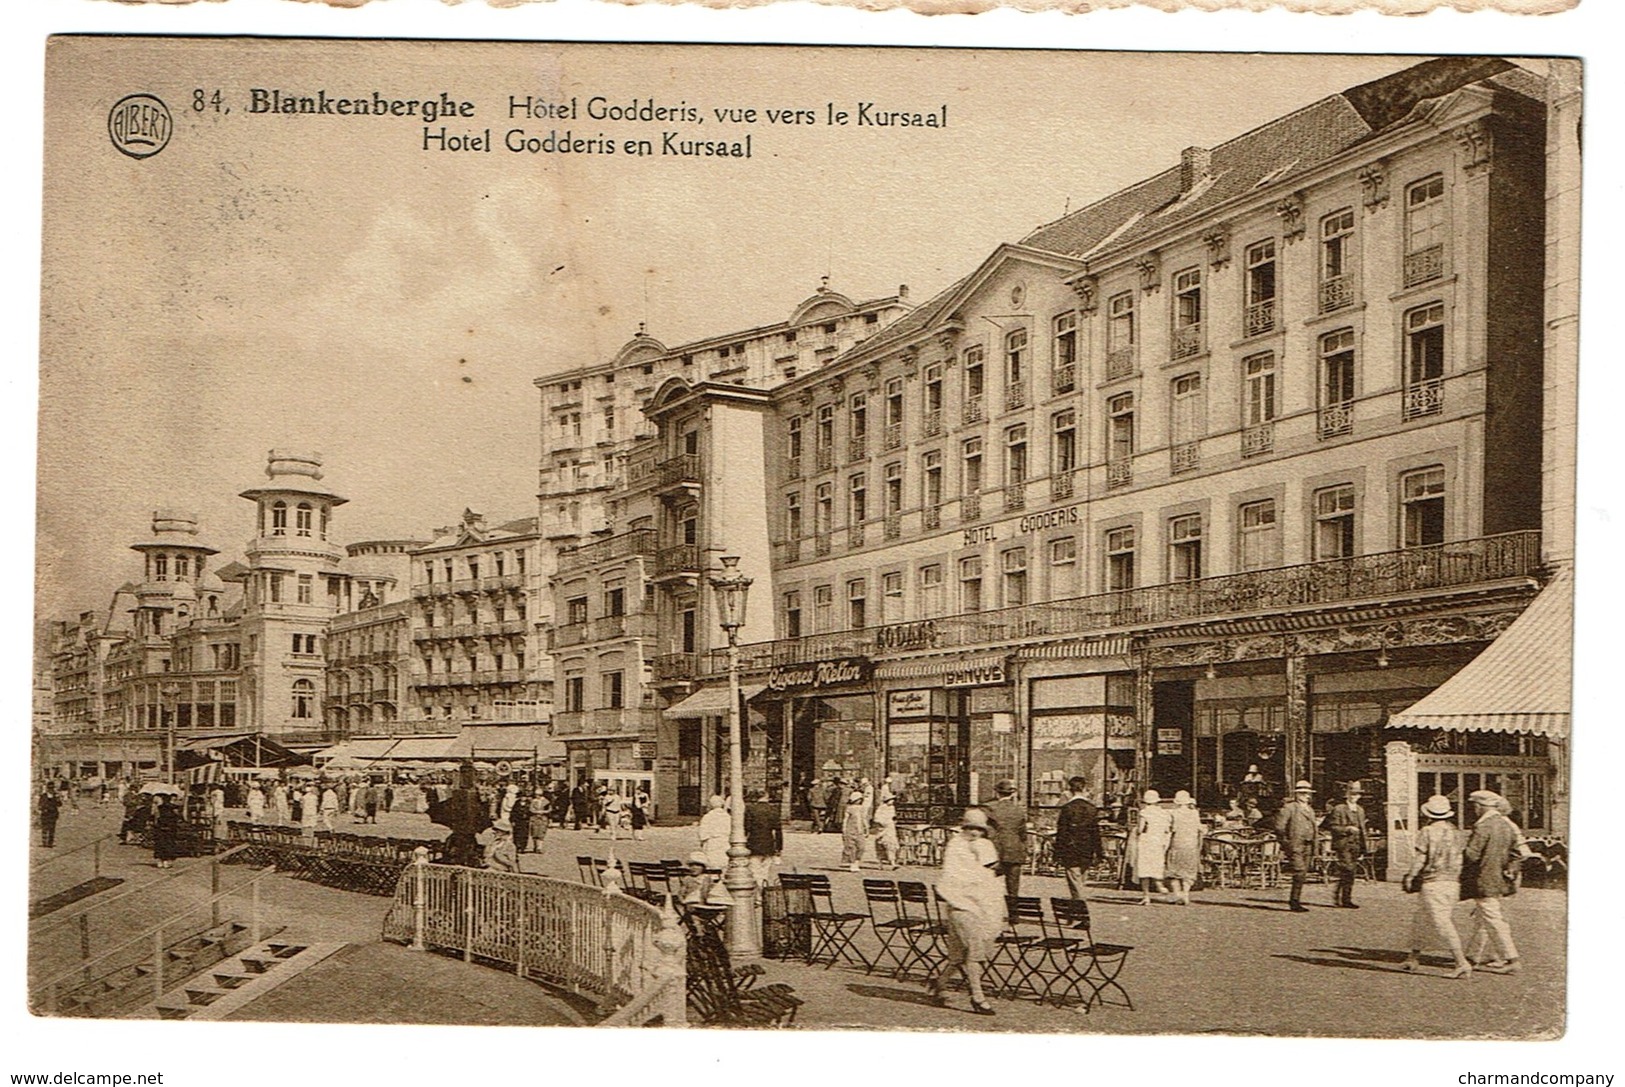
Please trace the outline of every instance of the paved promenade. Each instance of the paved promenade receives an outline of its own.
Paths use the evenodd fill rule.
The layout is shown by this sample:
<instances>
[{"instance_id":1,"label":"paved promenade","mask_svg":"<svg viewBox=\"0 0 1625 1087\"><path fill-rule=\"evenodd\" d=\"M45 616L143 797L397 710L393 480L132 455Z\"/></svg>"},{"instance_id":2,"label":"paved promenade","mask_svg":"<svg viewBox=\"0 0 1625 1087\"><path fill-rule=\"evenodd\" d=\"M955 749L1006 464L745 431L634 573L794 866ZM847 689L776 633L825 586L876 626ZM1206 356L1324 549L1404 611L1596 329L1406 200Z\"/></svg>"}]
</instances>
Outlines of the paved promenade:
<instances>
[{"instance_id":1,"label":"paved promenade","mask_svg":"<svg viewBox=\"0 0 1625 1087\"><path fill-rule=\"evenodd\" d=\"M997 1000L995 1018L969 1016L961 993L946 1010L926 1003L920 983L852 969L766 961L770 980L788 982L806 1001L798 1026L860 1028L1380 1037L1551 1037L1564 1025L1566 894L1528 889L1507 904L1526 967L1520 975L1447 980L1440 964L1413 976L1400 971L1414 900L1392 885L1361 883L1355 893L1362 910L1332 909L1327 888L1311 885L1305 915L1284 911L1285 890L1199 891L1193 906L1139 906L1137 895L1100 886L1090 894L1097 939L1134 946L1122 978L1137 1009L1105 1008L1088 1015L1022 1001ZM509 976L456 961L372 946L323 965L305 990L288 989L247 1006L238 1019L465 1022L571 1022L572 1008ZM263 899L274 923L285 924L290 937L377 945L386 899L338 891L279 875L268 878ZM542 851L523 856L523 870L575 880L577 854L647 860L684 857L695 847L694 829L656 827L646 841L614 840L585 831L550 830ZM788 833L784 869L829 873L839 906L862 911L861 877L839 868L839 836ZM158 877L145 850L114 846L104 856L103 871L127 880L114 894ZM422 815L390 815L378 825L342 828L405 837L441 837ZM64 819L61 848L68 848L117 823L89 810ZM44 870L29 894L34 900L90 875L71 859ZM209 887L206 866L171 881L160 896L166 901L196 900ZM1060 880L1028 878L1022 892L1047 896L1065 893ZM931 869L903 869L897 876L932 881ZM39 947L34 954L51 959L72 949ZM1457 920L1467 934L1471 923L1464 903ZM247 870L233 867L227 885L247 877ZM891 876L870 865L863 876Z\"/></svg>"}]
</instances>

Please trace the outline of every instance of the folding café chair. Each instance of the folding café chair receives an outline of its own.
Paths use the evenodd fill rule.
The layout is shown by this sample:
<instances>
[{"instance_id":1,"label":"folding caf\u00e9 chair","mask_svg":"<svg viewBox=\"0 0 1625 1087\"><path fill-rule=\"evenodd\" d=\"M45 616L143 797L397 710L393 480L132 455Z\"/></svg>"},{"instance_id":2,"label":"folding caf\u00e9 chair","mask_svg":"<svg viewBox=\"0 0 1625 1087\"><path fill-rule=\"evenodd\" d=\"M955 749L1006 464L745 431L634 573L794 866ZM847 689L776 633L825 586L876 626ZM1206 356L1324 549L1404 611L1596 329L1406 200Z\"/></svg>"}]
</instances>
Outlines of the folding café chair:
<instances>
[{"instance_id":1,"label":"folding caf\u00e9 chair","mask_svg":"<svg viewBox=\"0 0 1625 1087\"><path fill-rule=\"evenodd\" d=\"M919 881L898 881L897 886L899 908L903 916L916 923L903 930L909 944L907 955L894 978L906 975L914 964L919 964L927 976L933 976L945 955L944 946L947 930L931 888Z\"/></svg>"},{"instance_id":2,"label":"folding caf\u00e9 chair","mask_svg":"<svg viewBox=\"0 0 1625 1087\"><path fill-rule=\"evenodd\" d=\"M812 907L808 915L813 935L807 959L809 964L827 955L826 969L840 959L869 969L869 961L855 945L854 941L869 917L867 913L859 913L837 910L833 902L832 888L828 875L810 874L805 877Z\"/></svg>"},{"instance_id":3,"label":"folding caf\u00e9 chair","mask_svg":"<svg viewBox=\"0 0 1625 1087\"><path fill-rule=\"evenodd\" d=\"M897 884L891 880L875 879L863 879L863 886L871 928L879 944L879 949L866 968L871 973L888 959L893 966L892 977L899 977L911 956L909 931L924 923L910 918L903 912Z\"/></svg>"},{"instance_id":4,"label":"folding caf\u00e9 chair","mask_svg":"<svg viewBox=\"0 0 1625 1087\"><path fill-rule=\"evenodd\" d=\"M1099 943L1093 938L1088 904L1082 899L1051 898L1051 909L1059 929L1081 933L1074 947L1067 952L1068 969L1060 975L1059 982L1065 982L1065 987L1058 996L1052 989L1049 997L1057 1003L1066 1003L1069 994L1081 997L1081 989L1086 986L1091 991L1083 1006L1086 1012L1097 1004L1120 1004L1133 1011L1132 1001L1118 979L1132 946ZM1107 1000L1105 994L1109 988L1122 996L1122 1001Z\"/></svg>"},{"instance_id":5,"label":"folding caf\u00e9 chair","mask_svg":"<svg viewBox=\"0 0 1625 1087\"><path fill-rule=\"evenodd\" d=\"M576 861L581 882L590 886L602 886L595 860L591 856L577 855Z\"/></svg>"},{"instance_id":6,"label":"folding caf\u00e9 chair","mask_svg":"<svg viewBox=\"0 0 1625 1087\"><path fill-rule=\"evenodd\" d=\"M995 940L995 947L985 969L992 988L1013 998L1025 991L1037 996L1043 996L1035 978L1036 964L1029 959L1029 948L1047 935L1041 899L1027 896L1007 896L1008 926Z\"/></svg>"}]
</instances>

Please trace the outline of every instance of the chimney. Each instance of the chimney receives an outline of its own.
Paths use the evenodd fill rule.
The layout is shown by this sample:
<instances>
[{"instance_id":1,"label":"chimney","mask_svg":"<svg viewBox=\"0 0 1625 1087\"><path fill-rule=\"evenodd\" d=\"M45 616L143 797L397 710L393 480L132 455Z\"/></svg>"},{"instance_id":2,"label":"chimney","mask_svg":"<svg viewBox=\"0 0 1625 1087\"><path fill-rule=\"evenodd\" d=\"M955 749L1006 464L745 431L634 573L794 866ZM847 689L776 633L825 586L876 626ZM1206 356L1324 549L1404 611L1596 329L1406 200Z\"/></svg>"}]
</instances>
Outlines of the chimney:
<instances>
[{"instance_id":1,"label":"chimney","mask_svg":"<svg viewBox=\"0 0 1625 1087\"><path fill-rule=\"evenodd\" d=\"M1211 151L1205 148L1192 146L1182 150L1180 181L1180 194L1188 194L1200 183L1211 175Z\"/></svg>"},{"instance_id":2,"label":"chimney","mask_svg":"<svg viewBox=\"0 0 1625 1087\"><path fill-rule=\"evenodd\" d=\"M900 284L897 290L897 296L899 300L907 300L909 296L909 289L907 284Z\"/></svg>"}]
</instances>

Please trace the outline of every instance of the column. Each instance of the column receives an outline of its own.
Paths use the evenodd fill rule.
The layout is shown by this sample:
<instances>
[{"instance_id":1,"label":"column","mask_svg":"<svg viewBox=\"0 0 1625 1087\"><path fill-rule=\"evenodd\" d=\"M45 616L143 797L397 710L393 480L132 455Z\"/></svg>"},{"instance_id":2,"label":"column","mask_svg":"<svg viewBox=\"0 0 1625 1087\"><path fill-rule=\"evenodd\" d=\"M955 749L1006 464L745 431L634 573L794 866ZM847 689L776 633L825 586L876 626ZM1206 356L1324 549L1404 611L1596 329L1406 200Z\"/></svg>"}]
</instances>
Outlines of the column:
<instances>
[{"instance_id":1,"label":"column","mask_svg":"<svg viewBox=\"0 0 1625 1087\"><path fill-rule=\"evenodd\" d=\"M1140 653L1136 662L1135 685L1135 708L1139 737L1136 755L1136 777L1138 786L1131 800L1137 803L1139 796L1152 780L1151 765L1155 749L1155 732L1153 682L1153 673L1148 653Z\"/></svg>"},{"instance_id":2,"label":"column","mask_svg":"<svg viewBox=\"0 0 1625 1087\"><path fill-rule=\"evenodd\" d=\"M1283 760L1287 778L1284 783L1285 795L1290 797L1295 781L1309 779L1309 724L1307 704L1308 677L1305 657L1288 649L1285 659L1286 713Z\"/></svg>"}]
</instances>

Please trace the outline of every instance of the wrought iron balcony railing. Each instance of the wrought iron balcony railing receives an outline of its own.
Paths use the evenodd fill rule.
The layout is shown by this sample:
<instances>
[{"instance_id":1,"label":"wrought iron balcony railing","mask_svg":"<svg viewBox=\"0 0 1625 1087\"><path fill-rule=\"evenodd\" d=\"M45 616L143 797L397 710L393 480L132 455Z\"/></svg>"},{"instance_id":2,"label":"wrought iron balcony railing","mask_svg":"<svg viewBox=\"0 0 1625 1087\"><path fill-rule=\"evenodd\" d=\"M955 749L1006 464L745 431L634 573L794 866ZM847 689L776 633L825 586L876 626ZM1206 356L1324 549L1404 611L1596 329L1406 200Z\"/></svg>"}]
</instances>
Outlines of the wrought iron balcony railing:
<instances>
[{"instance_id":1,"label":"wrought iron balcony railing","mask_svg":"<svg viewBox=\"0 0 1625 1087\"><path fill-rule=\"evenodd\" d=\"M1133 346L1129 346L1112 350L1107 353L1106 360L1106 380L1113 380L1129 376L1135 371L1135 350Z\"/></svg>"},{"instance_id":2,"label":"wrought iron balcony railing","mask_svg":"<svg viewBox=\"0 0 1625 1087\"><path fill-rule=\"evenodd\" d=\"M667 575L697 573L703 568L703 563L700 546L692 544L683 544L660 548L656 557L656 575Z\"/></svg>"},{"instance_id":3,"label":"wrought iron balcony railing","mask_svg":"<svg viewBox=\"0 0 1625 1087\"><path fill-rule=\"evenodd\" d=\"M893 540L900 537L902 529L902 515L898 512L886 514L884 522L884 539Z\"/></svg>"},{"instance_id":4,"label":"wrought iron balcony railing","mask_svg":"<svg viewBox=\"0 0 1625 1087\"><path fill-rule=\"evenodd\" d=\"M903 426L901 422L892 422L884 425L882 439L882 449L886 451L893 450L901 447L903 443Z\"/></svg>"},{"instance_id":5,"label":"wrought iron balcony railing","mask_svg":"<svg viewBox=\"0 0 1625 1087\"><path fill-rule=\"evenodd\" d=\"M1050 482L1051 501L1059 501L1071 499L1075 492L1075 474L1073 470L1058 470L1052 474Z\"/></svg>"},{"instance_id":6,"label":"wrought iron balcony railing","mask_svg":"<svg viewBox=\"0 0 1625 1087\"><path fill-rule=\"evenodd\" d=\"M786 479L799 479L802 475L802 457L791 457L787 459Z\"/></svg>"},{"instance_id":7,"label":"wrought iron balcony railing","mask_svg":"<svg viewBox=\"0 0 1625 1087\"><path fill-rule=\"evenodd\" d=\"M1026 509L1026 484L1022 482L1007 484L1004 490L1004 510L1009 513Z\"/></svg>"},{"instance_id":8,"label":"wrought iron balcony railing","mask_svg":"<svg viewBox=\"0 0 1625 1087\"><path fill-rule=\"evenodd\" d=\"M661 461L658 466L659 482L660 487L687 486L698 486L701 480L700 465L700 458L698 454L684 453Z\"/></svg>"},{"instance_id":9,"label":"wrought iron balcony railing","mask_svg":"<svg viewBox=\"0 0 1625 1087\"><path fill-rule=\"evenodd\" d=\"M1442 378L1432 378L1410 385L1405 389L1402 412L1403 418L1407 420L1429 415L1439 414L1443 410L1444 386Z\"/></svg>"},{"instance_id":10,"label":"wrought iron balcony railing","mask_svg":"<svg viewBox=\"0 0 1625 1087\"><path fill-rule=\"evenodd\" d=\"M941 529L941 505L931 505L925 507L922 513L922 520L924 529L930 531Z\"/></svg>"},{"instance_id":11,"label":"wrought iron balcony railing","mask_svg":"<svg viewBox=\"0 0 1625 1087\"><path fill-rule=\"evenodd\" d=\"M1532 578L1541 569L1540 532L1530 530L1395 551L1226 575L931 619L927 647L934 650L990 645L1009 645L1018 640L1100 634L1123 628L1177 625L1203 620L1286 612L1296 609L1365 602L1379 604L1388 598L1453 590L1473 591L1495 582ZM885 626L741 645L739 650L742 669L758 673L782 666L849 656L883 657L923 648L915 639L904 648L889 640ZM727 674L727 650L719 649L694 657L687 679Z\"/></svg>"},{"instance_id":12,"label":"wrought iron balcony railing","mask_svg":"<svg viewBox=\"0 0 1625 1087\"><path fill-rule=\"evenodd\" d=\"M1199 466L1200 460L1200 446L1198 442L1181 442L1173 445L1170 450L1171 462L1171 472L1176 473L1182 473L1196 470Z\"/></svg>"},{"instance_id":13,"label":"wrought iron balcony railing","mask_svg":"<svg viewBox=\"0 0 1625 1087\"><path fill-rule=\"evenodd\" d=\"M1057 364L1052 373L1052 395L1060 395L1073 392L1076 386L1076 366L1069 364Z\"/></svg>"},{"instance_id":14,"label":"wrought iron balcony railing","mask_svg":"<svg viewBox=\"0 0 1625 1087\"><path fill-rule=\"evenodd\" d=\"M985 417L982 395L966 396L963 405L963 423L970 424L982 421Z\"/></svg>"},{"instance_id":15,"label":"wrought iron balcony railing","mask_svg":"<svg viewBox=\"0 0 1625 1087\"><path fill-rule=\"evenodd\" d=\"M652 556L656 553L657 537L656 529L640 528L574 548L561 549L558 558L558 571L562 573L635 555ZM516 575L508 575L514 578L517 586L518 580Z\"/></svg>"},{"instance_id":16,"label":"wrought iron balcony railing","mask_svg":"<svg viewBox=\"0 0 1625 1087\"><path fill-rule=\"evenodd\" d=\"M1319 296L1319 308L1322 313L1331 312L1349 305L1354 301L1353 283L1351 277L1345 275L1327 278L1321 282Z\"/></svg>"},{"instance_id":17,"label":"wrought iron balcony railing","mask_svg":"<svg viewBox=\"0 0 1625 1087\"><path fill-rule=\"evenodd\" d=\"M1318 424L1318 435L1322 439L1349 434L1352 430L1353 405L1351 401L1323 406L1319 409Z\"/></svg>"},{"instance_id":18,"label":"wrought iron balcony railing","mask_svg":"<svg viewBox=\"0 0 1625 1087\"><path fill-rule=\"evenodd\" d=\"M942 411L938 409L925 412L922 421L922 436L931 437L936 436L942 433Z\"/></svg>"},{"instance_id":19,"label":"wrought iron balcony railing","mask_svg":"<svg viewBox=\"0 0 1625 1087\"><path fill-rule=\"evenodd\" d=\"M1125 457L1118 460L1108 461L1106 467L1108 489L1127 485L1132 482L1133 474L1133 463L1131 458Z\"/></svg>"},{"instance_id":20,"label":"wrought iron balcony railing","mask_svg":"<svg viewBox=\"0 0 1625 1087\"><path fill-rule=\"evenodd\" d=\"M867 456L867 441L866 436L855 436L848 439L847 459L849 463L864 460Z\"/></svg>"},{"instance_id":21,"label":"wrought iron balcony railing","mask_svg":"<svg viewBox=\"0 0 1625 1087\"><path fill-rule=\"evenodd\" d=\"M1403 268L1404 285L1408 287L1427 282L1440 277L1444 274L1444 248L1441 243L1405 254Z\"/></svg>"},{"instance_id":22,"label":"wrought iron balcony railing","mask_svg":"<svg viewBox=\"0 0 1625 1087\"><path fill-rule=\"evenodd\" d=\"M655 657L651 665L655 682L686 681L695 677L700 673L701 654L694 652L665 654Z\"/></svg>"},{"instance_id":23,"label":"wrought iron balcony railing","mask_svg":"<svg viewBox=\"0 0 1625 1087\"><path fill-rule=\"evenodd\" d=\"M1028 403L1028 390L1025 382L1014 382L1006 385L1004 392L1004 411L1013 411L1023 409Z\"/></svg>"},{"instance_id":24,"label":"wrought iron balcony railing","mask_svg":"<svg viewBox=\"0 0 1625 1087\"><path fill-rule=\"evenodd\" d=\"M847 546L850 548L858 548L864 546L865 536L865 526L862 522L848 527L848 542Z\"/></svg>"},{"instance_id":25,"label":"wrought iron balcony railing","mask_svg":"<svg viewBox=\"0 0 1625 1087\"><path fill-rule=\"evenodd\" d=\"M1203 344L1202 326L1198 323L1175 328L1173 331L1171 345L1171 358L1178 359L1189 357L1201 353Z\"/></svg>"},{"instance_id":26,"label":"wrought iron balcony railing","mask_svg":"<svg viewBox=\"0 0 1625 1087\"><path fill-rule=\"evenodd\" d=\"M973 522L979 520L981 516L980 494L974 493L962 496L960 503L960 520L964 522Z\"/></svg>"},{"instance_id":27,"label":"wrought iron balcony railing","mask_svg":"<svg viewBox=\"0 0 1625 1087\"><path fill-rule=\"evenodd\" d=\"M829 533L815 534L814 541L814 550L815 556L821 557L829 554L831 550L831 537Z\"/></svg>"},{"instance_id":28,"label":"wrought iron balcony railing","mask_svg":"<svg viewBox=\"0 0 1625 1087\"><path fill-rule=\"evenodd\" d=\"M1273 422L1265 422L1245 427L1241 433L1241 453L1243 457L1250 457L1271 451L1273 447Z\"/></svg>"},{"instance_id":29,"label":"wrought iron balcony railing","mask_svg":"<svg viewBox=\"0 0 1625 1087\"><path fill-rule=\"evenodd\" d=\"M820 445L815 450L815 471L827 471L833 467L833 449L826 445Z\"/></svg>"},{"instance_id":30,"label":"wrought iron balcony railing","mask_svg":"<svg viewBox=\"0 0 1625 1087\"><path fill-rule=\"evenodd\" d=\"M1249 337L1261 335L1273 331L1276 326L1276 299L1268 299L1247 305L1245 313L1245 335Z\"/></svg>"},{"instance_id":31,"label":"wrought iron balcony railing","mask_svg":"<svg viewBox=\"0 0 1625 1087\"><path fill-rule=\"evenodd\" d=\"M659 723L659 710L643 707L605 707L586 710L556 712L552 719L552 733L557 736L639 736L653 733Z\"/></svg>"}]
</instances>

